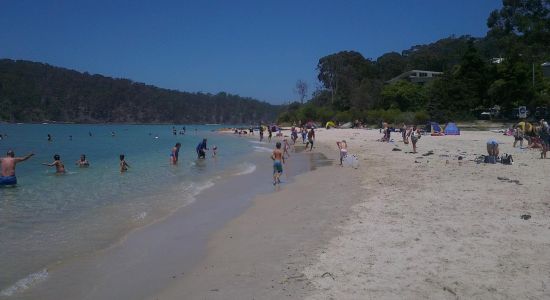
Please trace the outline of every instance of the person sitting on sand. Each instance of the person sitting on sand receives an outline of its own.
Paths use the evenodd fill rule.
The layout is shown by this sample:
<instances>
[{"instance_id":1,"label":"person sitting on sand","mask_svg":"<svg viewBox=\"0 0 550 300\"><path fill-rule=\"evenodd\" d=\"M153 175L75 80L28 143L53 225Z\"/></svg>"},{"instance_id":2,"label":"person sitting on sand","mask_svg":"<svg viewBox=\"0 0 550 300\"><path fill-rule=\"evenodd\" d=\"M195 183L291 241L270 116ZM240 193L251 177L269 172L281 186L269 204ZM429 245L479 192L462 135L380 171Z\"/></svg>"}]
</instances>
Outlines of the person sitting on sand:
<instances>
[{"instance_id":1,"label":"person sitting on sand","mask_svg":"<svg viewBox=\"0 0 550 300\"><path fill-rule=\"evenodd\" d=\"M177 164L179 157L179 152L181 147L181 143L177 142L173 148L172 149L170 155L170 159L172 164Z\"/></svg>"},{"instance_id":2,"label":"person sitting on sand","mask_svg":"<svg viewBox=\"0 0 550 300\"><path fill-rule=\"evenodd\" d=\"M127 171L130 166L129 165L125 160L125 156L126 155L122 154L119 156L120 162L119 164L120 168L120 172L123 173Z\"/></svg>"},{"instance_id":3,"label":"person sitting on sand","mask_svg":"<svg viewBox=\"0 0 550 300\"><path fill-rule=\"evenodd\" d=\"M75 164L81 168L85 167L89 167L90 164L89 163L86 158L86 156L85 154L81 154L80 159Z\"/></svg>"},{"instance_id":4,"label":"person sitting on sand","mask_svg":"<svg viewBox=\"0 0 550 300\"><path fill-rule=\"evenodd\" d=\"M343 166L343 160L347 155L347 144L345 140L340 141L342 142L336 142L337 145L340 151L340 166Z\"/></svg>"},{"instance_id":5,"label":"person sitting on sand","mask_svg":"<svg viewBox=\"0 0 550 300\"><path fill-rule=\"evenodd\" d=\"M8 150L6 156L7 157L0 158L1 171L0 176L0 186L13 186L17 184L17 179L15 173L15 169L17 164L28 159L35 154L31 153L23 157L15 157L15 154L13 150Z\"/></svg>"},{"instance_id":6,"label":"person sitting on sand","mask_svg":"<svg viewBox=\"0 0 550 300\"><path fill-rule=\"evenodd\" d=\"M417 148L416 146L418 141L421 137L421 135L419 129L415 126L413 126L413 127L409 135L410 135L413 148L413 153L417 153L416 148Z\"/></svg>"},{"instance_id":7,"label":"person sitting on sand","mask_svg":"<svg viewBox=\"0 0 550 300\"><path fill-rule=\"evenodd\" d=\"M56 170L56 174L64 174L65 172L64 164L62 163L60 159L60 155L56 154L53 156L54 160L53 162L49 164L47 163L43 163L43 165L48 166L50 167L55 166Z\"/></svg>"},{"instance_id":8,"label":"person sitting on sand","mask_svg":"<svg viewBox=\"0 0 550 300\"><path fill-rule=\"evenodd\" d=\"M283 171L283 164L285 163L285 159L282 151L281 150L281 144L282 143L278 142L276 144L276 148L273 150L271 158L273 161L273 185L275 185L280 183L280 177Z\"/></svg>"}]
</instances>

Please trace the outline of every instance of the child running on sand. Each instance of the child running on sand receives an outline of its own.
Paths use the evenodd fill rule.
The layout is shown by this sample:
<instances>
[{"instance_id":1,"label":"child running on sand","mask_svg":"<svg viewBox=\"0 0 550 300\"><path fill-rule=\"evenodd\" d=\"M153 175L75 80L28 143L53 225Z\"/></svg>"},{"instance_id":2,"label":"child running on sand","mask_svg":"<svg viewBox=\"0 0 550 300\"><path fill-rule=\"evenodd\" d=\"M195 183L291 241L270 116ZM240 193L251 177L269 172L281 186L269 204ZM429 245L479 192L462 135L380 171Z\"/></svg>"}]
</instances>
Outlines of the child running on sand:
<instances>
[{"instance_id":1,"label":"child running on sand","mask_svg":"<svg viewBox=\"0 0 550 300\"><path fill-rule=\"evenodd\" d=\"M340 141L342 142L336 142L337 145L340 151L340 166L343 166L343 160L347 155L347 144L345 140Z\"/></svg>"},{"instance_id":2,"label":"child running on sand","mask_svg":"<svg viewBox=\"0 0 550 300\"><path fill-rule=\"evenodd\" d=\"M308 144L309 145L311 145L309 151L312 151L313 146L315 138L315 133L313 128L311 128L307 135L308 140L305 147L307 151Z\"/></svg>"},{"instance_id":3,"label":"child running on sand","mask_svg":"<svg viewBox=\"0 0 550 300\"><path fill-rule=\"evenodd\" d=\"M56 154L55 154L53 158L54 158L54 162L50 163L52 164L44 163L42 164L50 167L55 166L56 168L56 174L64 174L65 172L64 164L62 163L60 159L60 155Z\"/></svg>"},{"instance_id":4,"label":"child running on sand","mask_svg":"<svg viewBox=\"0 0 550 300\"><path fill-rule=\"evenodd\" d=\"M280 177L283 171L283 166L282 166L285 162L284 156L282 151L281 150L281 143L277 141L276 145L276 149L274 149L271 158L273 161L273 185L279 184L280 182Z\"/></svg>"},{"instance_id":5,"label":"child running on sand","mask_svg":"<svg viewBox=\"0 0 550 300\"><path fill-rule=\"evenodd\" d=\"M290 147L290 144L289 144L287 139L285 137L283 141L284 142L283 149L283 156L286 155L288 156L286 157L290 157L288 149L289 151Z\"/></svg>"},{"instance_id":6,"label":"child running on sand","mask_svg":"<svg viewBox=\"0 0 550 300\"><path fill-rule=\"evenodd\" d=\"M126 155L122 154L118 157L120 158L120 162L119 164L120 168L120 172L123 173L127 171L130 166L129 165L125 160L125 156Z\"/></svg>"}]
</instances>

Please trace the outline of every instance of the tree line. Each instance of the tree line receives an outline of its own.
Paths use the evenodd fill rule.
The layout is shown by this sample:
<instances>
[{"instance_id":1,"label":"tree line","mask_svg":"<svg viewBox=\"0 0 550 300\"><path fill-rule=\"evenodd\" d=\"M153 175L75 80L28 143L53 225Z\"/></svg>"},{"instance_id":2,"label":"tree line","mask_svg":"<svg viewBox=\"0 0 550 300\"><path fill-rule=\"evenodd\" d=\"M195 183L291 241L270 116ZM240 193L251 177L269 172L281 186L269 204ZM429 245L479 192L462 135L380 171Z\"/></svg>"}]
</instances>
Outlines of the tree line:
<instances>
[{"instance_id":1,"label":"tree line","mask_svg":"<svg viewBox=\"0 0 550 300\"><path fill-rule=\"evenodd\" d=\"M99 75L93 75L30 61L4 59L0 61L0 121L15 122L39 122L48 121L90 123L114 122L119 123L210 123L247 124L261 122L274 121L282 108L268 103L222 92L217 94L183 92L159 88L125 79L116 79Z\"/></svg>"},{"instance_id":2,"label":"tree line","mask_svg":"<svg viewBox=\"0 0 550 300\"><path fill-rule=\"evenodd\" d=\"M448 37L427 45L416 45L401 53L391 52L372 60L364 57L357 51L343 51L322 57L317 64L318 78L321 85L305 105L293 103L279 116L279 120L289 122L311 120L324 121L332 120L344 122L358 120L376 123L382 120L393 122L422 123L430 119L436 121L467 120L476 118L481 111L498 105L501 109L501 116L509 116L513 109L525 105L533 112L539 108L550 106L550 80L543 76L541 64L550 61L550 0L503 0L503 6L489 15L487 20L488 32L485 37L475 38L470 36ZM443 75L422 85L404 80L388 83L389 80L409 70L443 71Z\"/></svg>"}]
</instances>

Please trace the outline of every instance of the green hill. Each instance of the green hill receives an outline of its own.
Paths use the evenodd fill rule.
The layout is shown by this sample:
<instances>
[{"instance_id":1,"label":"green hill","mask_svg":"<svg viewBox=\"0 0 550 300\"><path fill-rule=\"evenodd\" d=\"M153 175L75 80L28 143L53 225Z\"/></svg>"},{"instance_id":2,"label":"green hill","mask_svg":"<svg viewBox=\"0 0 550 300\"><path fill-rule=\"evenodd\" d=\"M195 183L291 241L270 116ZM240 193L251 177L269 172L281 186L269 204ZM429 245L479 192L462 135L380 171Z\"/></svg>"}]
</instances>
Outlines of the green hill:
<instances>
[{"instance_id":1,"label":"green hill","mask_svg":"<svg viewBox=\"0 0 550 300\"><path fill-rule=\"evenodd\" d=\"M74 71L41 63L20 60L0 59L0 121L17 122L35 122L48 121L90 123L114 122L121 123L215 123L240 124L274 120L280 111L280 107L253 99L225 93L212 94L183 92L159 88L125 79L118 79Z\"/></svg>"}]
</instances>

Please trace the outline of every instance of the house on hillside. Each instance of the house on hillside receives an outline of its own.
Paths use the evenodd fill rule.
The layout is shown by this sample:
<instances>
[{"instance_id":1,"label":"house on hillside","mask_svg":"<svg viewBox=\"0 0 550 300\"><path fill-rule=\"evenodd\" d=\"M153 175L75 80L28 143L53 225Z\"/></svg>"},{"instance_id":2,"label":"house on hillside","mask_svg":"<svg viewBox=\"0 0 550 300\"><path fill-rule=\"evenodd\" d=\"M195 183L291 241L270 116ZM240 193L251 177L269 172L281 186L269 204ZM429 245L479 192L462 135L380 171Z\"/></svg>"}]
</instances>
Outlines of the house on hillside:
<instances>
[{"instance_id":1,"label":"house on hillside","mask_svg":"<svg viewBox=\"0 0 550 300\"><path fill-rule=\"evenodd\" d=\"M442 72L431 71L417 70L412 70L405 72L387 81L387 83L393 83L400 80L406 80L410 82L415 83L423 84L436 78L442 75L444 73Z\"/></svg>"}]
</instances>

